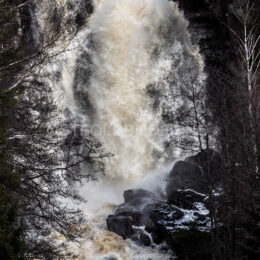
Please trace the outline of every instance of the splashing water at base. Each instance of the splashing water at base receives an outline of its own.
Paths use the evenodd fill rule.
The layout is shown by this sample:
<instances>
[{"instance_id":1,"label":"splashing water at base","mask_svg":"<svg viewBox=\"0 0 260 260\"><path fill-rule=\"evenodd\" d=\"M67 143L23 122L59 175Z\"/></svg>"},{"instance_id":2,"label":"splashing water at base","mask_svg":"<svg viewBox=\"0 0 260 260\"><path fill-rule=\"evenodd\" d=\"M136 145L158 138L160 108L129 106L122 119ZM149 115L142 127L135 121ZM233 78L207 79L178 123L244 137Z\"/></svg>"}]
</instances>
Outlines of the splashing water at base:
<instances>
[{"instance_id":1,"label":"splashing water at base","mask_svg":"<svg viewBox=\"0 0 260 260\"><path fill-rule=\"evenodd\" d=\"M123 202L123 191L128 188L138 188L139 184L129 187L129 184L123 182L113 183L106 180L93 183L88 183L84 188L83 195L90 199L84 208L84 212L87 216L87 225L82 227L85 231L85 236L80 241L80 248L74 245L71 245L70 251L79 256L75 259L84 260L174 260L172 252L161 252L161 245L156 246L155 244L153 248L137 245L135 242L128 239L126 240L114 233L108 231L106 227L106 219L109 214L115 210L117 205ZM154 192L164 188L164 183L166 175L171 167L167 167L161 171L163 172L151 172L150 177L146 176L140 183L142 186L142 181L146 184L146 189Z\"/></svg>"},{"instance_id":2,"label":"splashing water at base","mask_svg":"<svg viewBox=\"0 0 260 260\"><path fill-rule=\"evenodd\" d=\"M80 248L72 244L69 251L79 256L75 259L84 260L173 260L174 258L172 252L161 252L162 245L155 245L153 247L146 247L138 245L135 242L128 239L126 240L114 233L108 231L106 225L106 219L108 215L115 211L116 207L123 202L123 191L129 188L139 188L141 187L158 194L164 192L165 181L167 174L172 167L172 164L158 171L151 172L145 177L134 185L130 186L126 181L119 181L103 180L96 182L90 182L86 184L82 190L82 195L90 200L84 205L82 207L87 218L87 225L82 227L85 231L85 235L80 241Z\"/></svg>"}]
</instances>

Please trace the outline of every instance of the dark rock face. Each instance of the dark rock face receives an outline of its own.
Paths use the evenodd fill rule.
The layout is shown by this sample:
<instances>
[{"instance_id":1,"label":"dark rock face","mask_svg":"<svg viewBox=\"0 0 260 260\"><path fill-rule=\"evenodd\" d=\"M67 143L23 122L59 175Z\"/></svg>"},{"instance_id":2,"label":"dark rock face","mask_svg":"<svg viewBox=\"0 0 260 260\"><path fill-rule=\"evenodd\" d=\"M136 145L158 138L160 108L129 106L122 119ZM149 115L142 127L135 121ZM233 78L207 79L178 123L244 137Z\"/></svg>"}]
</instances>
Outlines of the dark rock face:
<instances>
[{"instance_id":1,"label":"dark rock face","mask_svg":"<svg viewBox=\"0 0 260 260\"><path fill-rule=\"evenodd\" d=\"M167 194L167 198L170 203L176 203L180 195L181 195L180 199L186 204L196 202L196 197L200 196L199 193L208 194L210 190L216 188L221 182L222 173L221 166L221 160L219 155L214 151L209 150L209 151L200 152L197 155L186 158L184 161L180 161L175 164L169 175L168 184L166 190ZM186 190L191 189L198 193L190 195L186 194L185 196L176 191L181 190ZM189 196L193 197L194 202L189 199Z\"/></svg>"},{"instance_id":2,"label":"dark rock face","mask_svg":"<svg viewBox=\"0 0 260 260\"><path fill-rule=\"evenodd\" d=\"M236 30L239 25L232 11L231 6L236 6L240 0L175 0L178 2L180 9L184 11L185 16L189 22L189 31L191 34L192 42L200 47L200 53L203 55L205 64L205 70L208 76L207 79L207 83L208 103L216 120L218 120L219 114L223 105L223 97L228 84L231 89L236 87L237 83L234 79L231 83L224 80L224 76L230 78L231 75L236 80L238 72L234 70L236 63L236 49L234 49L235 43L232 32L227 28L231 28ZM260 1L252 0L251 3L254 3L256 10L260 10Z\"/></svg>"},{"instance_id":3,"label":"dark rock face","mask_svg":"<svg viewBox=\"0 0 260 260\"><path fill-rule=\"evenodd\" d=\"M208 151L188 158L175 164L167 179L168 183L167 188L167 201L163 200L159 195L143 189L132 189L124 192L124 203L118 206L118 207L113 215L108 216L107 221L108 230L116 233L124 238L129 238L145 246L151 246L166 241L168 245L174 250L176 246L179 255L186 250L181 243L191 238L185 236L190 236L194 239L191 253L195 247L200 253L200 243L208 246L210 239L208 231L211 225L208 207L210 203L208 194L211 188L215 190L220 187L221 173L221 162L218 154L213 151ZM211 159L209 164L205 166L203 162L205 161L205 156L210 156ZM204 171L206 166L210 170L211 176L206 176ZM207 255L207 252L202 253Z\"/></svg>"},{"instance_id":4,"label":"dark rock face","mask_svg":"<svg viewBox=\"0 0 260 260\"><path fill-rule=\"evenodd\" d=\"M68 10L72 11L74 14L75 18L75 22L78 28L84 25L88 17L92 14L94 9L92 1L81 0L79 1L67 1L66 3Z\"/></svg>"},{"instance_id":5,"label":"dark rock face","mask_svg":"<svg viewBox=\"0 0 260 260\"><path fill-rule=\"evenodd\" d=\"M207 184L206 186L207 181L204 178L203 173L198 165L193 164L189 162L182 161L178 161L174 166L169 176L169 182L167 188L167 194L171 195L170 194L180 189L194 189L200 192L206 192L207 190Z\"/></svg>"},{"instance_id":6,"label":"dark rock face","mask_svg":"<svg viewBox=\"0 0 260 260\"><path fill-rule=\"evenodd\" d=\"M27 55L31 55L36 52L39 48L39 44L42 40L42 36L40 31L39 24L38 24L35 12L36 5L35 1L31 1L31 2L20 9L20 14L23 19L21 19L22 32L22 40L24 44L25 51Z\"/></svg>"},{"instance_id":7,"label":"dark rock face","mask_svg":"<svg viewBox=\"0 0 260 260\"><path fill-rule=\"evenodd\" d=\"M197 154L197 155L186 158L185 161L192 163L199 166L201 170L202 168L203 173L209 172L210 173L208 176L208 181L209 181L214 185L217 183L221 182L222 174L221 162L221 158L219 154L217 152L212 150L207 150L209 151L204 151Z\"/></svg>"}]
</instances>

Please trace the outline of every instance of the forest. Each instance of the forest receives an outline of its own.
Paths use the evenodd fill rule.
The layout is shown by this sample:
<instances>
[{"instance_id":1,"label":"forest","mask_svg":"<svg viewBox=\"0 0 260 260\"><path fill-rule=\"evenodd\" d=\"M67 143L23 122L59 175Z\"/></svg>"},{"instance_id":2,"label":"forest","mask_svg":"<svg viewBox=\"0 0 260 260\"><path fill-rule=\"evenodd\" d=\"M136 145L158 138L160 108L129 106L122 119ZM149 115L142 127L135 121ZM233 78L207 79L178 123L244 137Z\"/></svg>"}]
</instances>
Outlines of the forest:
<instances>
[{"instance_id":1,"label":"forest","mask_svg":"<svg viewBox=\"0 0 260 260\"><path fill-rule=\"evenodd\" d=\"M52 259L107 260L165 260L170 259L197 260L249 260L260 259L260 20L260 2L256 0L30 0L0 0L0 258L4 260Z\"/></svg>"}]
</instances>

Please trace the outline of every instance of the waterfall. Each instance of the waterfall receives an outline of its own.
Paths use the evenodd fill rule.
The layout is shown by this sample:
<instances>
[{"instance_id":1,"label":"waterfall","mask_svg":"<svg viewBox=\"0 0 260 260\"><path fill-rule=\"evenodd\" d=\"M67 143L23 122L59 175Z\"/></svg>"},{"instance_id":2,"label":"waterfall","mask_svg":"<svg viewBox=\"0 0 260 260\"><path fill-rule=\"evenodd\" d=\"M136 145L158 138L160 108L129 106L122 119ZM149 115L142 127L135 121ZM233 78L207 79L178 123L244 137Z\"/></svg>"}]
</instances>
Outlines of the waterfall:
<instances>
[{"instance_id":1,"label":"waterfall","mask_svg":"<svg viewBox=\"0 0 260 260\"><path fill-rule=\"evenodd\" d=\"M124 179L130 182L135 182L141 179L148 171L173 159L173 150L165 151L165 144L170 138L173 132L172 125L163 120L163 113L170 115L178 102L184 102L176 99L186 72L196 71L200 70L196 50L192 47L187 29L188 24L174 3L166 0L107 0L105 1L96 1L95 11L89 21L89 33L85 37L84 48L78 59L74 85L74 89L82 107L82 112L91 119L91 127L94 133L104 144L104 148L114 154L112 158L105 159L106 173L110 179Z\"/></svg>"},{"instance_id":2,"label":"waterfall","mask_svg":"<svg viewBox=\"0 0 260 260\"><path fill-rule=\"evenodd\" d=\"M79 259L92 260L118 259L147 260L172 259L169 255L160 253L157 249L145 248L136 245L130 241L126 241L114 234L106 230L105 220L116 204L121 203L123 190L139 183L145 183L147 189L160 185L163 175L161 169L174 160L178 155L179 150L175 147L166 145L179 138L183 131L175 125L175 111L190 105L185 97L181 97L182 88L194 84L194 78L189 77L194 74L200 83L204 80L203 62L198 50L192 45L190 36L188 32L188 23L175 2L164 0L94 0L94 11L78 34L74 42L72 50L65 56L66 63L62 65L62 79L60 83L65 95L63 106L82 118L90 130L103 144L106 151L114 155L104 159L106 176L101 176L99 182L91 182L80 188L82 193L88 201L84 208L84 212L88 218L87 235L82 243ZM82 1L70 0L70 4L78 5ZM151 178L146 176L155 171ZM59 3L67 3L65 1L55 0Z\"/></svg>"}]
</instances>

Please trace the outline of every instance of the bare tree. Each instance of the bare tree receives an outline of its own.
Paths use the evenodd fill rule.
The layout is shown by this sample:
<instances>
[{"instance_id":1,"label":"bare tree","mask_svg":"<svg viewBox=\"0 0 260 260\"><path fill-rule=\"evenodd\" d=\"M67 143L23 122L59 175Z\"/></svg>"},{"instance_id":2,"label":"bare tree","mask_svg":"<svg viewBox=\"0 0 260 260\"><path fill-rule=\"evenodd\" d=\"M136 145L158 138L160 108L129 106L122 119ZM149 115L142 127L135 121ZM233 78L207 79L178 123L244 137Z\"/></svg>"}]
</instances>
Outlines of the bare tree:
<instances>
[{"instance_id":1,"label":"bare tree","mask_svg":"<svg viewBox=\"0 0 260 260\"><path fill-rule=\"evenodd\" d=\"M40 34L34 45L27 48L29 43L24 38L26 34L38 33L30 28L19 35L20 26L29 20L36 23L35 17L28 16L24 9L31 8L34 1L19 1L0 1L0 11L4 15L0 17L2 35L7 35L13 26L17 26L7 42L1 38L0 58L0 73L1 79L0 102L1 106L0 117L7 122L4 127L0 127L4 132L4 137L0 144L1 154L4 153L4 163L9 166L11 176L17 176L17 185L2 183L4 190L8 190L18 207L17 213L14 222L14 226L22 226L27 259L47 259L64 258L64 247L58 246L55 240L50 235L54 230L65 236L69 240L74 240L82 231L72 226L82 222L81 211L66 207L60 200L69 200L84 201L73 187L73 183L96 178L95 172L104 173L104 167L102 163L102 158L110 155L103 151L102 144L90 132L83 128L80 122L75 123L69 114L64 117L61 110L56 104L57 100L53 99L53 89L46 78L51 77L50 72L43 70L47 63L56 61L59 54L65 52L74 36L77 32L77 28L68 26L72 21L65 11L66 6L58 6L51 8L45 21L46 25L43 29L39 27ZM81 167L86 168L86 174L82 174Z\"/></svg>"},{"instance_id":2,"label":"bare tree","mask_svg":"<svg viewBox=\"0 0 260 260\"><path fill-rule=\"evenodd\" d=\"M248 259L245 257L251 257L253 259L259 255L259 238L257 235L257 227L259 223L259 199L260 195L259 182L259 142L260 138L259 125L259 103L260 99L259 84L259 56L260 52L259 43L259 36L258 13L253 1L245 0L234 1L230 14L232 22L227 26L231 33L231 41L234 60L229 74L218 74L226 88L223 88L222 103L218 124L220 132L218 137L224 169L223 182L224 195L218 213L219 221L224 225L221 230L222 252L221 259Z\"/></svg>"},{"instance_id":3,"label":"bare tree","mask_svg":"<svg viewBox=\"0 0 260 260\"><path fill-rule=\"evenodd\" d=\"M259 176L259 139L260 133L259 127L260 95L259 76L260 54L259 14L254 2L250 0L239 0L238 5L232 7L232 13L238 22L238 29L229 28L232 33L233 33L237 49L236 49L238 61L240 68L242 82L240 83L242 98L246 100L248 112L252 143L255 156L255 171Z\"/></svg>"}]
</instances>

